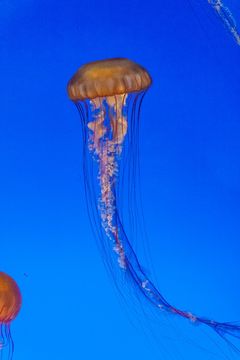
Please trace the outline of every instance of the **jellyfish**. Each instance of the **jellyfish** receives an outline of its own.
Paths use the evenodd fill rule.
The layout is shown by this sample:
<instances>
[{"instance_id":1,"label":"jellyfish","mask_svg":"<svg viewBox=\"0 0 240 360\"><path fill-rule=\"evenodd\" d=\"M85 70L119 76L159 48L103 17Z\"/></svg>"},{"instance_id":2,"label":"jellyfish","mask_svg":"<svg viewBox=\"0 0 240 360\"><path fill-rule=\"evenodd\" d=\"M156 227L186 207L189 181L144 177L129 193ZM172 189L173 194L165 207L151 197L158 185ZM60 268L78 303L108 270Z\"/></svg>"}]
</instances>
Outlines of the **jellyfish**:
<instances>
[{"instance_id":1,"label":"jellyfish","mask_svg":"<svg viewBox=\"0 0 240 360\"><path fill-rule=\"evenodd\" d=\"M240 45L240 34L235 20L232 13L231 12L227 6L225 6L222 0L208 0L208 2L212 7L215 11L222 21L224 25L232 35L234 38L237 44Z\"/></svg>"},{"instance_id":2,"label":"jellyfish","mask_svg":"<svg viewBox=\"0 0 240 360\"><path fill-rule=\"evenodd\" d=\"M13 358L14 346L11 334L11 322L15 319L19 312L21 307L21 301L22 303L21 294L19 288L16 282L10 276L3 272L0 272L0 358L3 359L5 355L6 359L10 360Z\"/></svg>"},{"instance_id":3,"label":"jellyfish","mask_svg":"<svg viewBox=\"0 0 240 360\"><path fill-rule=\"evenodd\" d=\"M132 287L140 296L159 312L164 312L170 315L177 315L195 324L202 324L212 329L221 337L234 346L229 336L240 339L240 327L237 323L220 322L199 316L189 311L182 310L169 303L166 298L154 284L138 259L134 246L130 240L124 225L125 221L121 206L128 198L122 184L122 177L127 177L127 187L131 181L131 176L136 178L137 174L134 168L134 158L137 154L137 137L139 126L139 117L142 101L145 94L152 82L151 76L146 69L136 63L125 58L113 58L115 59L101 60L83 65L70 80L67 87L69 97L76 105L80 115L83 135L83 168L87 207L93 231L107 269L113 274L115 282L118 286L120 280ZM111 272L117 268L117 272Z\"/></svg>"}]
</instances>

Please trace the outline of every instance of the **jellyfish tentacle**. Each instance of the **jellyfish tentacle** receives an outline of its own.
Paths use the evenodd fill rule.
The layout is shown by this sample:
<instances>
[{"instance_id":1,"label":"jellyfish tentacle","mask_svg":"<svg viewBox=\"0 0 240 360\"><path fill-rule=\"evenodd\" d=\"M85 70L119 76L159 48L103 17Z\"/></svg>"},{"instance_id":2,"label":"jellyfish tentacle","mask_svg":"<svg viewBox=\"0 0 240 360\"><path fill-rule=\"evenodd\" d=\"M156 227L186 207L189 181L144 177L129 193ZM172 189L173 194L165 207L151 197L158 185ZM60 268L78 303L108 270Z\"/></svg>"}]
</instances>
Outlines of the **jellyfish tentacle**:
<instances>
[{"instance_id":1,"label":"jellyfish tentacle","mask_svg":"<svg viewBox=\"0 0 240 360\"><path fill-rule=\"evenodd\" d=\"M11 333L10 323L4 323L0 324L0 355L2 360L3 352L6 354L8 360L12 360L14 351L14 343L12 338Z\"/></svg>"},{"instance_id":2,"label":"jellyfish tentacle","mask_svg":"<svg viewBox=\"0 0 240 360\"><path fill-rule=\"evenodd\" d=\"M126 104L126 100L121 94L114 97L98 98L98 104L100 112L93 113L93 119L88 122L89 138L89 149L97 160L99 165L98 175L100 190L99 204L98 207L103 229L108 239L113 243L112 247L113 251L117 254L119 267L130 276L144 297L154 306L162 311L174 315L174 314L186 319L195 324L203 324L211 328L227 342L227 336L232 336L239 339L240 326L232 323L223 323L197 316L191 312L179 309L171 305L163 296L145 273L125 232L118 211L116 203L116 184L118 180L118 162L121 156L123 142L128 130L128 123L123 111ZM96 111L95 105L92 105L92 110Z\"/></svg>"},{"instance_id":3,"label":"jellyfish tentacle","mask_svg":"<svg viewBox=\"0 0 240 360\"><path fill-rule=\"evenodd\" d=\"M193 314L192 312L182 310L175 307L168 302L145 273L141 265L138 260L137 256L129 241L119 219L118 224L121 231L123 245L124 243L125 261L126 266L125 268L128 272L138 288L147 300L155 307L160 309L165 312L173 315L177 315L188 320L194 324L202 324L209 327L213 330L232 347L235 351L240 353L240 349L232 343L232 341L228 339L229 336L234 338L240 340L240 324L236 323L226 322L220 322Z\"/></svg>"},{"instance_id":4,"label":"jellyfish tentacle","mask_svg":"<svg viewBox=\"0 0 240 360\"><path fill-rule=\"evenodd\" d=\"M208 2L216 12L222 21L225 26L233 36L237 44L240 45L240 34L235 20L232 13L231 12L227 6L225 6L222 0L208 0Z\"/></svg>"}]
</instances>

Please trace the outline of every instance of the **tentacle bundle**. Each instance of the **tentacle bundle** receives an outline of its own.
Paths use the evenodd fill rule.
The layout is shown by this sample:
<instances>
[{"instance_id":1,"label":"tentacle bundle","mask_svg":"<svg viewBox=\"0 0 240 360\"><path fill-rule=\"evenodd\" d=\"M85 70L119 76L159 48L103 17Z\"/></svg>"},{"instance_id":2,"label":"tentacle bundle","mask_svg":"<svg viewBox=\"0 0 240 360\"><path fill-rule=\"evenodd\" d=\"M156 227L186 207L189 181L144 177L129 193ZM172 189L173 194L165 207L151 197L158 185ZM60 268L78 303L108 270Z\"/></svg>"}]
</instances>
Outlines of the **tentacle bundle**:
<instances>
[{"instance_id":1,"label":"tentacle bundle","mask_svg":"<svg viewBox=\"0 0 240 360\"><path fill-rule=\"evenodd\" d=\"M99 175L100 189L99 208L102 225L106 234L113 242L113 249L118 255L118 261L121 268L125 268L126 266L123 245L119 236L119 231L116 219L116 212L115 185L118 174L118 163L117 158L120 157L122 150L122 144L127 131L127 123L126 118L123 114L123 109L126 104L126 95L117 95L113 97L98 98L90 102L91 110L94 114L94 120L89 122L87 126L90 130L89 139L89 149L95 156L99 164Z\"/></svg>"}]
</instances>

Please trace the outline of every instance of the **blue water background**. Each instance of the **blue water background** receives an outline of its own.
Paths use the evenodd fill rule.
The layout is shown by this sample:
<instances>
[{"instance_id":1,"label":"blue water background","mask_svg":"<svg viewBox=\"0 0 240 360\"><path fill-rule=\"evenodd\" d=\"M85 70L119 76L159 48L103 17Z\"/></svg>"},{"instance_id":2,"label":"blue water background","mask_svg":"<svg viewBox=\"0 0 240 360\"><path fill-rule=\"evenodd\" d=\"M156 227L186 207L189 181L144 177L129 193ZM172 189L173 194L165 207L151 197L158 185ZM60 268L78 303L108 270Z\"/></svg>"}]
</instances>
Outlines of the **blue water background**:
<instances>
[{"instance_id":1,"label":"blue water background","mask_svg":"<svg viewBox=\"0 0 240 360\"><path fill-rule=\"evenodd\" d=\"M141 315L131 323L102 264L88 221L82 184L81 129L77 111L66 95L66 83L79 66L89 61L112 57L127 57L145 66L153 76L153 85L144 100L141 116L141 164L143 205L156 281L166 298L176 306L222 321L240 320L240 285L239 281L240 265L240 106L240 49L206 1L185 0L165 1L85 1L69 0L15 1L0 0L0 67L1 71L0 146L0 268L15 277L24 296L22 310L12 327L16 348L14 360L117 359L186 359L220 359L221 352L201 329L182 322L160 318L159 324L154 324L158 339L152 342L137 323ZM164 333L176 324L183 332L183 337L173 330L170 339ZM237 1L229 0L227 4L239 14L240 8ZM188 335L199 345L189 344ZM232 360L234 356L223 346ZM199 343L208 350L200 348Z\"/></svg>"}]
</instances>

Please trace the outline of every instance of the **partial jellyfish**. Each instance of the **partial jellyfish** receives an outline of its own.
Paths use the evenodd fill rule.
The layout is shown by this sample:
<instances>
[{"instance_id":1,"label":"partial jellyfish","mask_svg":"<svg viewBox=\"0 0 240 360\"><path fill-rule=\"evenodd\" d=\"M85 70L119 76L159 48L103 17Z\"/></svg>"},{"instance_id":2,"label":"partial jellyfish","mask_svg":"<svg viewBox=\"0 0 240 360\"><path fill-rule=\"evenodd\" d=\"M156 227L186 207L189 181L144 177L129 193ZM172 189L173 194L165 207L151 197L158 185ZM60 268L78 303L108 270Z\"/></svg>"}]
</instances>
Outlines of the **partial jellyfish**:
<instances>
[{"instance_id":1,"label":"partial jellyfish","mask_svg":"<svg viewBox=\"0 0 240 360\"><path fill-rule=\"evenodd\" d=\"M232 35L234 38L237 44L240 45L240 34L235 20L231 12L227 6L225 6L222 0L208 0L208 2L215 11L222 21L224 25Z\"/></svg>"},{"instance_id":2,"label":"partial jellyfish","mask_svg":"<svg viewBox=\"0 0 240 360\"><path fill-rule=\"evenodd\" d=\"M92 227L105 264L113 277L119 289L120 280L124 283L128 282L130 287L137 293L137 297L145 300L157 310L170 314L174 314L186 319L195 324L202 324L212 329L227 342L237 349L230 340L229 336L240 339L240 326L235 323L215 321L178 308L170 304L154 284L139 261L133 245L130 241L126 231L125 223L128 216L123 217L124 202L131 202L122 181L126 177L126 187L135 189L131 182L139 176L134 166L134 160L137 155L139 122L139 112L144 95L152 82L150 74L141 66L125 58L115 58L88 63L81 67L70 80L67 88L69 97L76 105L80 115L83 134L83 167L85 187L88 209ZM131 234L133 222L129 221L128 224ZM133 207L137 204L133 196ZM131 217L132 210L130 206L129 216Z\"/></svg>"},{"instance_id":3,"label":"partial jellyfish","mask_svg":"<svg viewBox=\"0 0 240 360\"><path fill-rule=\"evenodd\" d=\"M11 322L15 319L19 312L21 307L22 300L20 291L18 286L16 282L10 276L3 272L0 272L0 359L6 359L10 360L13 358L14 346L11 334Z\"/></svg>"}]
</instances>

